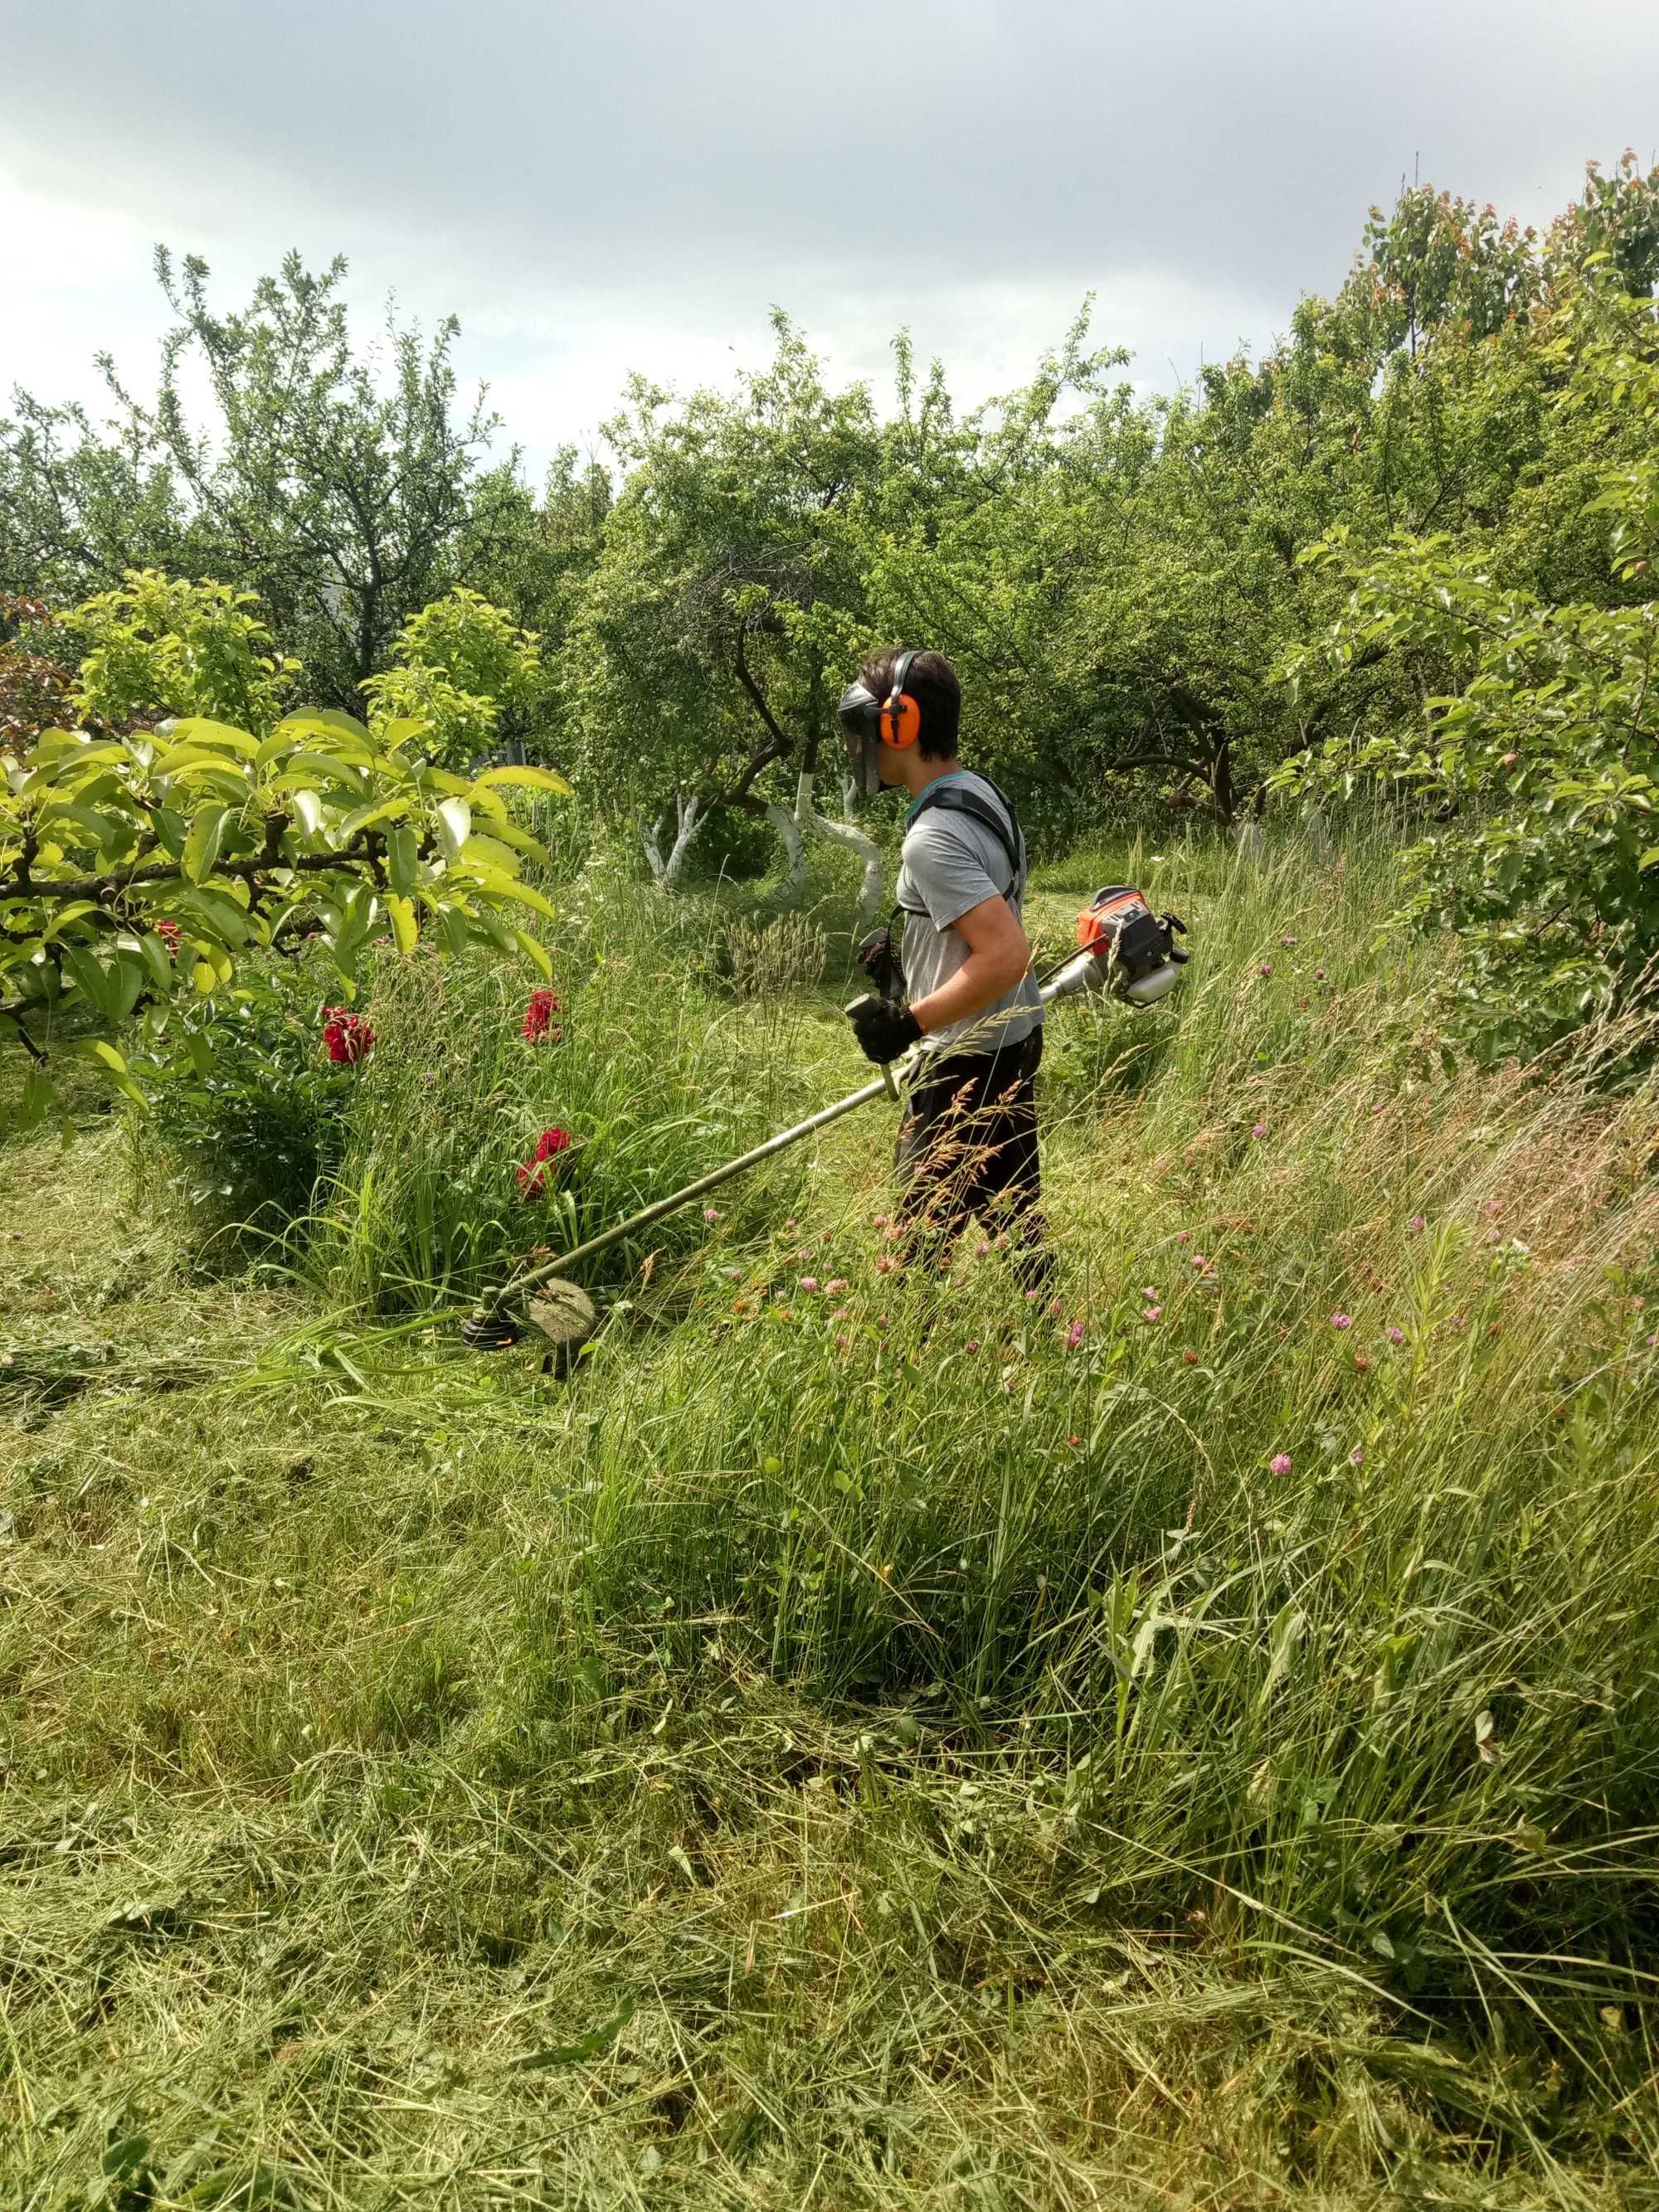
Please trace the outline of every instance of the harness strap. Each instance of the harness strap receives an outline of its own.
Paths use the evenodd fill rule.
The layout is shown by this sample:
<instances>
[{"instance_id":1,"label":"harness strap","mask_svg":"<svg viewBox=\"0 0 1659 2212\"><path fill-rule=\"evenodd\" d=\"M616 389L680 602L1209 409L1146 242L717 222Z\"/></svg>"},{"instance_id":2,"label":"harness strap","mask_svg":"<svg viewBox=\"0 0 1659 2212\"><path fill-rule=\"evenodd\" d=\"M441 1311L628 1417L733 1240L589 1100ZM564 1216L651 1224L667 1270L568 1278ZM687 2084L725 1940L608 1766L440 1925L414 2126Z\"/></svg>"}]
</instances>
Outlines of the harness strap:
<instances>
[{"instance_id":1,"label":"harness strap","mask_svg":"<svg viewBox=\"0 0 1659 2212\"><path fill-rule=\"evenodd\" d=\"M935 807L967 815L991 831L1002 847L1010 868L1011 882L1004 895L1012 905L1022 892L1026 868L1025 842L1012 804L989 777L981 777L995 796L1006 815L1006 822L976 794L953 786L932 786L917 802L911 817L912 824L927 810ZM920 913L921 908L905 908L905 912Z\"/></svg>"}]
</instances>

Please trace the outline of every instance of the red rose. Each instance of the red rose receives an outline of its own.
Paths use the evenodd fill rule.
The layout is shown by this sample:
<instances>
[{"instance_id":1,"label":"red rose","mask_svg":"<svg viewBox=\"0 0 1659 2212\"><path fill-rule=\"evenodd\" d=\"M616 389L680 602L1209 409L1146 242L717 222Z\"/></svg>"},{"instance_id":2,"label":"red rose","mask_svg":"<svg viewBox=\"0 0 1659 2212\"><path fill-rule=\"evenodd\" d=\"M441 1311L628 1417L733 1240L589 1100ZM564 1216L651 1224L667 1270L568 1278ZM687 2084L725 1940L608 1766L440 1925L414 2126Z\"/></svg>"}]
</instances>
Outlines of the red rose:
<instances>
[{"instance_id":1,"label":"red rose","mask_svg":"<svg viewBox=\"0 0 1659 2212\"><path fill-rule=\"evenodd\" d=\"M570 1149L573 1141L570 1133L562 1127L552 1127L542 1132L531 1158L518 1169L517 1176L520 1196L526 1199L544 1194L548 1165Z\"/></svg>"},{"instance_id":2,"label":"red rose","mask_svg":"<svg viewBox=\"0 0 1659 2212\"><path fill-rule=\"evenodd\" d=\"M561 1041L561 1031L554 1025L553 1016L560 1011L560 1000L556 992L548 988L538 988L532 992L521 1024L521 1036L532 1043L549 1039L556 1044Z\"/></svg>"},{"instance_id":3,"label":"red rose","mask_svg":"<svg viewBox=\"0 0 1659 2212\"><path fill-rule=\"evenodd\" d=\"M332 1063L354 1065L363 1060L376 1041L375 1034L365 1018L340 1007L325 1007L322 1041L329 1059Z\"/></svg>"}]
</instances>

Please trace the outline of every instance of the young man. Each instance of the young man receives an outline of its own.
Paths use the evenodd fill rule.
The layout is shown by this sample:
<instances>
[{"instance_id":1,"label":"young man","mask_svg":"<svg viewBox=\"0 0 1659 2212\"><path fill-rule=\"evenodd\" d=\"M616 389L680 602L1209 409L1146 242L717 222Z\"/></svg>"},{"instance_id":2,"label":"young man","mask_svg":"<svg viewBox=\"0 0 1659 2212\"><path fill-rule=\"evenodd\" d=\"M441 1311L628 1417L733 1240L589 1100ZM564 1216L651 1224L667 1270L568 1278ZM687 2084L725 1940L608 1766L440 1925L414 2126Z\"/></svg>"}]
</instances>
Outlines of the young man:
<instances>
[{"instance_id":1,"label":"young man","mask_svg":"<svg viewBox=\"0 0 1659 2212\"><path fill-rule=\"evenodd\" d=\"M963 768L957 760L962 689L951 664L937 652L890 650L869 658L839 706L852 763L867 795L884 786L901 786L911 795L896 894L904 921L901 953L903 994L865 1000L848 1014L866 1057L884 1065L925 1036L934 1046L909 1094L897 1141L897 1164L905 1187L901 1212L912 1257L943 1254L973 1214L1008 1232L1028 1287L1045 1287L1053 1262L1043 1250L1034 1077L1042 1055L1043 1012L1020 913L1027 870L1024 842L1011 805L989 779Z\"/></svg>"}]
</instances>

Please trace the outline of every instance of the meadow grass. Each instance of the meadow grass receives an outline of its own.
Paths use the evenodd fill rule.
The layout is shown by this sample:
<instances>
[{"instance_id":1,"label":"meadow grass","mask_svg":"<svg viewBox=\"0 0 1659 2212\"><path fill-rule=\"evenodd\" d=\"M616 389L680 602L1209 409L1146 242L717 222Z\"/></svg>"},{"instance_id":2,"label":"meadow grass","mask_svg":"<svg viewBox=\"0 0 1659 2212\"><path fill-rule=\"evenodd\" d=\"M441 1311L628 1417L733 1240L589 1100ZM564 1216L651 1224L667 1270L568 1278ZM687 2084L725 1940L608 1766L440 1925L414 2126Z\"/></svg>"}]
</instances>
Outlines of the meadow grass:
<instances>
[{"instance_id":1,"label":"meadow grass","mask_svg":"<svg viewBox=\"0 0 1659 2212\"><path fill-rule=\"evenodd\" d=\"M1393 895L1387 855L1360 846L1328 863L1291 839L1254 858L1200 843L1079 855L1042 873L1031 919L1058 953L1081 895L1127 867L1193 925L1194 970L1181 1000L1144 1018L1084 1006L1055 1014L1042 1082L1058 1304L1024 1299L991 1239L970 1236L937 1279L901 1278L886 1232L889 1116L874 1109L597 1269L610 1319L568 1382L532 1355L465 1355L446 1316L501 1266L562 1244L862 1078L835 1007L848 994L846 927L642 894L600 860L573 873L553 945L563 1036L556 1048L518 1035L526 984L481 967L383 975L341 1178L281 1271L209 1281L170 1230L123 1203L108 1122L13 1152L0 1208L11 1381L0 1386L0 1668L4 1668L0 2197L25 2205L1635 2205L1659 2191L1653 2027L1659 1753L1653 1083L1614 1068L1616 1036L1550 1070L1423 1073L1409 1048L1443 951L1376 937ZM553 1120L581 1139L568 1181L526 1202L514 1170Z\"/></svg>"}]
</instances>

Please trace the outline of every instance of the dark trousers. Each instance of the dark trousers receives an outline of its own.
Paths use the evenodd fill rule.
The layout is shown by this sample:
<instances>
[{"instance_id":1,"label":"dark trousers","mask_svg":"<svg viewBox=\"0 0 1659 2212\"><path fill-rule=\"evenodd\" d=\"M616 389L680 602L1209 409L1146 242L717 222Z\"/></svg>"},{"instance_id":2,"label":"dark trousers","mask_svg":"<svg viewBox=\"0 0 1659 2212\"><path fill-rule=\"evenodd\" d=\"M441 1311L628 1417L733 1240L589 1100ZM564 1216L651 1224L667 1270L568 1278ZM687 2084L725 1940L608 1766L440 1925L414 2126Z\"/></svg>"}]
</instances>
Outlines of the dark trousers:
<instances>
[{"instance_id":1,"label":"dark trousers","mask_svg":"<svg viewBox=\"0 0 1659 2212\"><path fill-rule=\"evenodd\" d=\"M909 1091L895 1155L902 1188L899 1216L908 1261L942 1260L969 1219L977 1216L994 1231L1005 1231L1026 1287L1046 1288L1054 1267L1044 1245L1034 1077L1042 1055L1042 1027L994 1054L949 1054Z\"/></svg>"}]
</instances>

